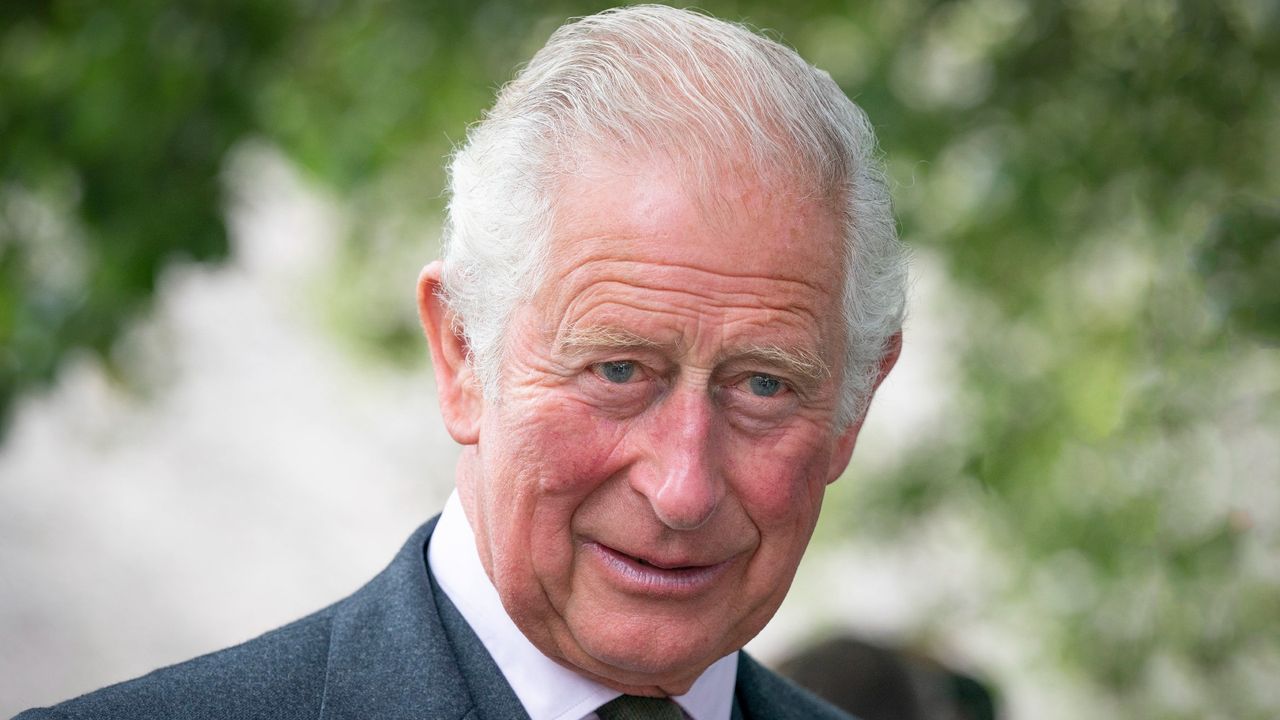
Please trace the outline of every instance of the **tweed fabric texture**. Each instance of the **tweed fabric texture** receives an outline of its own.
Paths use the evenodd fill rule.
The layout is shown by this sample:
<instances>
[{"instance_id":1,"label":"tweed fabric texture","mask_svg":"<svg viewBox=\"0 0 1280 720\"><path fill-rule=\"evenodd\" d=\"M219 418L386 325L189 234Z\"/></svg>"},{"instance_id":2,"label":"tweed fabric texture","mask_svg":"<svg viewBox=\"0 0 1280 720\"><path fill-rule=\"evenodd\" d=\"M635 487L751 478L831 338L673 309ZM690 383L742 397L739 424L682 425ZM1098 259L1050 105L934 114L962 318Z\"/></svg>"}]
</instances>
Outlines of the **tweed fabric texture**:
<instances>
[{"instance_id":1,"label":"tweed fabric texture","mask_svg":"<svg viewBox=\"0 0 1280 720\"><path fill-rule=\"evenodd\" d=\"M684 716L678 705L666 698L623 695L598 708L596 712L601 720L682 720Z\"/></svg>"}]
</instances>

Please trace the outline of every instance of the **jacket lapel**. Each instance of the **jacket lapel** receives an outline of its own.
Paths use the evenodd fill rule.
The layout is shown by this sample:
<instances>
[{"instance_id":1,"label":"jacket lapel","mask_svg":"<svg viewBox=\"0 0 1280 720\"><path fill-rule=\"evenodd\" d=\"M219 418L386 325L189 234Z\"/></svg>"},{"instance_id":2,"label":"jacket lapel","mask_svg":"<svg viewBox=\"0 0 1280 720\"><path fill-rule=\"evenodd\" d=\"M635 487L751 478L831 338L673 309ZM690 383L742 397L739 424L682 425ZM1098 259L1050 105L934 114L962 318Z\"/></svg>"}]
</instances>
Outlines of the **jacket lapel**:
<instances>
[{"instance_id":1,"label":"jacket lapel","mask_svg":"<svg viewBox=\"0 0 1280 720\"><path fill-rule=\"evenodd\" d=\"M855 720L847 714L763 667L744 651L739 656L733 715L734 720Z\"/></svg>"},{"instance_id":2,"label":"jacket lapel","mask_svg":"<svg viewBox=\"0 0 1280 720\"><path fill-rule=\"evenodd\" d=\"M501 720L529 718L517 698L474 632L429 574L425 550L438 517L425 524L414 533L387 568L357 592L334 607L320 720L405 720L436 719ZM744 652L740 656L731 720L799 717L787 696L786 683L766 671Z\"/></svg>"},{"instance_id":3,"label":"jacket lapel","mask_svg":"<svg viewBox=\"0 0 1280 720\"><path fill-rule=\"evenodd\" d=\"M415 720L423 718L462 718L476 708L437 609L437 603L427 569L425 547L437 520L433 519L415 532L389 566L359 591L335 606L320 720L352 720L374 718L381 720Z\"/></svg>"},{"instance_id":4,"label":"jacket lapel","mask_svg":"<svg viewBox=\"0 0 1280 720\"><path fill-rule=\"evenodd\" d=\"M453 649L456 662L478 711L477 717L483 720L529 720L528 714L486 648L454 604L440 588L432 575L430 579L440 621Z\"/></svg>"}]
</instances>

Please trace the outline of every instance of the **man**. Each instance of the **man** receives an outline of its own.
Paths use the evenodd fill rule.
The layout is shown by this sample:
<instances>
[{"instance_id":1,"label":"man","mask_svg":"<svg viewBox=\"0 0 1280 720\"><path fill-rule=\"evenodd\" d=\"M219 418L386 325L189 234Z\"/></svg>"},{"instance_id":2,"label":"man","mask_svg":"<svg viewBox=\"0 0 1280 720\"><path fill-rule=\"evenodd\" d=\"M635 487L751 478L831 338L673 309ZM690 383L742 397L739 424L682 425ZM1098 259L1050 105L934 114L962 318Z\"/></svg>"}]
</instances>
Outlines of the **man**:
<instances>
[{"instance_id":1,"label":"man","mask_svg":"<svg viewBox=\"0 0 1280 720\"><path fill-rule=\"evenodd\" d=\"M441 516L416 533L389 568L356 594L321 612L247 643L23 717L555 718L690 717L697 719L837 717L837 711L778 678L739 651L777 611L815 526L825 487L844 471L874 389L894 365L900 345L904 274L887 195L873 158L874 141L865 117L828 78L787 49L743 28L686 11L644 5L585 18L561 28L508 86L453 160L444 258L424 268L417 293L446 427L464 449L456 470L457 490Z\"/></svg>"}]
</instances>

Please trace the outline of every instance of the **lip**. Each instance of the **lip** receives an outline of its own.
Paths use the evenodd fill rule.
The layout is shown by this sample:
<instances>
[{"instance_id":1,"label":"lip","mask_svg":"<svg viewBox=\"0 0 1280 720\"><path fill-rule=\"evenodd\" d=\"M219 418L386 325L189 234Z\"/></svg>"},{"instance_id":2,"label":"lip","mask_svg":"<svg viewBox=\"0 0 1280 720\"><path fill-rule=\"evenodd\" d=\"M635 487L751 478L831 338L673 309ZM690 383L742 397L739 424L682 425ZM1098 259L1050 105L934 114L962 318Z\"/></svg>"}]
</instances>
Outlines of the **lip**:
<instances>
[{"instance_id":1,"label":"lip","mask_svg":"<svg viewBox=\"0 0 1280 720\"><path fill-rule=\"evenodd\" d=\"M711 588L732 562L732 558L711 564L685 564L664 560L643 559L595 541L587 541L582 546L613 581L624 590L645 595L675 598L694 596Z\"/></svg>"}]
</instances>

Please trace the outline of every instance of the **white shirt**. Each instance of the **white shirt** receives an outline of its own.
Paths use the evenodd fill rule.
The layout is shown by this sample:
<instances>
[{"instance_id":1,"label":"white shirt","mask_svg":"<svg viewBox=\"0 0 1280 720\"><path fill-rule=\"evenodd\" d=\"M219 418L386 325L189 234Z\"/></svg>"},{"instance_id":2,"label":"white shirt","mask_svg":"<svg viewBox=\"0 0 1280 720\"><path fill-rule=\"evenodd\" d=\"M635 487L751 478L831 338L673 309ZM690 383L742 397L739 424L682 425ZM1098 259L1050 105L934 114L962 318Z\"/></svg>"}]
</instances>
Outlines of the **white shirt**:
<instances>
[{"instance_id":1,"label":"white shirt","mask_svg":"<svg viewBox=\"0 0 1280 720\"><path fill-rule=\"evenodd\" d=\"M448 500L429 542L428 562L435 579L485 646L532 720L598 720L594 710L621 693L563 667L545 656L531 643L508 616L479 558L473 532L455 490ZM734 652L713 663L694 683L688 693L673 698L691 720L730 720L739 653Z\"/></svg>"}]
</instances>

